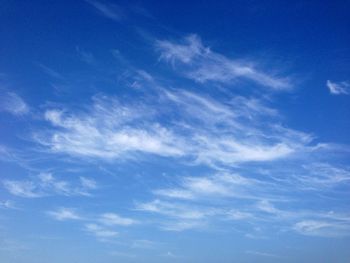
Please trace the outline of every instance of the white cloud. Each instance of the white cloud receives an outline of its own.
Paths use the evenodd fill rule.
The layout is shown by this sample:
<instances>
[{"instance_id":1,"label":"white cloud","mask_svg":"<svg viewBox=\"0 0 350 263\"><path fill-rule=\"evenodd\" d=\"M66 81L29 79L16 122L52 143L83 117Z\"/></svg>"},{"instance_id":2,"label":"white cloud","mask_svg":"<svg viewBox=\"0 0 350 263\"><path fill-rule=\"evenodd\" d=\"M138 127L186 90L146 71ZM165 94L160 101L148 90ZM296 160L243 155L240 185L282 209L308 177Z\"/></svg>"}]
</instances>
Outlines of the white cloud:
<instances>
[{"instance_id":1,"label":"white cloud","mask_svg":"<svg viewBox=\"0 0 350 263\"><path fill-rule=\"evenodd\" d=\"M327 82L326 84L331 94L338 95L344 94L345 95L349 95L350 93L350 83L345 81L343 82L338 82L338 83L327 80Z\"/></svg>"},{"instance_id":2,"label":"white cloud","mask_svg":"<svg viewBox=\"0 0 350 263\"><path fill-rule=\"evenodd\" d=\"M50 110L45 113L45 118L58 128L48 137L43 137L37 138L41 143L50 147L55 152L65 152L74 155L97 157L111 159L121 157L127 157L129 153L144 153L157 154L163 156L182 156L182 150L177 146L178 142L173 136L170 131L156 123L150 123L145 127L132 127L139 121L145 117L145 113L139 111L143 109L135 109L120 104L118 100L114 99L110 100L105 97L94 97L95 102L93 106L93 111L87 114L83 113L76 116L56 110Z\"/></svg>"},{"instance_id":3,"label":"white cloud","mask_svg":"<svg viewBox=\"0 0 350 263\"><path fill-rule=\"evenodd\" d=\"M207 225L205 221L195 220L179 220L175 221L170 221L162 223L160 227L163 230L168 231L172 231L179 232L192 229L201 229L206 227Z\"/></svg>"},{"instance_id":4,"label":"white cloud","mask_svg":"<svg viewBox=\"0 0 350 263\"><path fill-rule=\"evenodd\" d=\"M50 173L42 173L30 180L4 180L3 183L5 187L11 194L22 197L29 198L34 198L46 196L51 195L57 195L72 196L77 195L88 196L90 195L89 191L96 188L96 183L91 179L83 178L79 184L75 185L67 181L58 180Z\"/></svg>"},{"instance_id":5,"label":"white cloud","mask_svg":"<svg viewBox=\"0 0 350 263\"><path fill-rule=\"evenodd\" d=\"M340 167L336 167L326 163L311 163L313 164L304 165L305 173L300 175L296 179L302 184L298 187L319 191L320 190L324 190L328 188L333 188L339 186L339 185L350 184L350 172L349 168L345 167L346 168Z\"/></svg>"},{"instance_id":6,"label":"white cloud","mask_svg":"<svg viewBox=\"0 0 350 263\"><path fill-rule=\"evenodd\" d=\"M103 241L103 240L113 238L118 236L119 235L118 232L109 229L97 224L89 223L90 224L85 224L85 230L90 233L94 235L97 238Z\"/></svg>"},{"instance_id":7,"label":"white cloud","mask_svg":"<svg viewBox=\"0 0 350 263\"><path fill-rule=\"evenodd\" d=\"M40 197L44 195L44 193L37 189L37 187L33 182L29 181L16 181L6 180L8 181L4 181L4 185L7 190L12 194L18 196L27 198L31 198Z\"/></svg>"},{"instance_id":8,"label":"white cloud","mask_svg":"<svg viewBox=\"0 0 350 263\"><path fill-rule=\"evenodd\" d=\"M150 202L142 203L137 204L136 209L141 211L145 211L149 212L162 214L174 217L182 218L187 219L196 219L203 218L206 214L206 212L198 211L196 210L190 206L180 205L173 202L165 202L157 199L155 200Z\"/></svg>"},{"instance_id":9,"label":"white cloud","mask_svg":"<svg viewBox=\"0 0 350 263\"><path fill-rule=\"evenodd\" d=\"M246 178L236 174L221 173L213 176L203 177L186 177L181 180L181 188L168 188L155 190L154 193L158 195L171 198L186 199L193 199L205 196L220 197L249 197L244 190L245 186L254 185L259 182L258 181L251 179Z\"/></svg>"},{"instance_id":10,"label":"white cloud","mask_svg":"<svg viewBox=\"0 0 350 263\"><path fill-rule=\"evenodd\" d=\"M71 220L78 220L82 219L80 215L79 216L75 210L76 209L74 209L62 207L54 211L49 211L46 213L55 219L60 221Z\"/></svg>"},{"instance_id":11,"label":"white cloud","mask_svg":"<svg viewBox=\"0 0 350 263\"><path fill-rule=\"evenodd\" d=\"M29 108L25 102L24 103L23 99L16 94L12 92L8 92L1 90L0 89L1 94L0 99L0 111L5 111L18 116L26 114L29 112Z\"/></svg>"},{"instance_id":12,"label":"white cloud","mask_svg":"<svg viewBox=\"0 0 350 263\"><path fill-rule=\"evenodd\" d=\"M99 221L100 222L103 224L110 226L117 225L124 226L128 226L133 225L139 223L135 220L130 218L122 217L117 214L113 213L105 213L100 216Z\"/></svg>"},{"instance_id":13,"label":"white cloud","mask_svg":"<svg viewBox=\"0 0 350 263\"><path fill-rule=\"evenodd\" d=\"M304 220L299 222L294 225L294 229L299 233L305 235L315 236L328 237L335 237L350 236L350 226L349 222L326 221L314 220Z\"/></svg>"},{"instance_id":14,"label":"white cloud","mask_svg":"<svg viewBox=\"0 0 350 263\"><path fill-rule=\"evenodd\" d=\"M98 1L90 0L86 0L86 2L92 5L99 13L107 18L117 21L119 21L123 19L124 17L123 11L121 9L118 5L111 3Z\"/></svg>"},{"instance_id":15,"label":"white cloud","mask_svg":"<svg viewBox=\"0 0 350 263\"><path fill-rule=\"evenodd\" d=\"M221 103L213 99L185 91L167 91L163 89L158 89L155 97L149 101L141 101L136 105L127 100L122 103L115 98L108 98L104 96L97 96L93 98L94 102L90 110L77 112L54 109L46 111L45 118L54 126L50 131L37 133L35 139L45 146L50 148L52 152L62 152L81 157L96 157L104 159L125 159L148 154L191 160L196 163L204 163L210 165L234 165L241 162L256 162L271 161L287 157L300 150L313 139L310 136L301 132L282 127L278 124L265 125L266 117L273 123L278 116L275 110L268 107L258 100L238 97L227 103ZM167 122L161 123L160 119L167 118ZM171 113L171 119L164 113Z\"/></svg>"},{"instance_id":16,"label":"white cloud","mask_svg":"<svg viewBox=\"0 0 350 263\"><path fill-rule=\"evenodd\" d=\"M200 39L197 35L190 35L179 42L173 42L164 40L155 42L157 47L161 53L161 58L171 62L174 66L177 62L181 63L182 73L189 78L193 79L199 83L203 83L209 81L213 81L225 83L230 83L234 80L240 78L246 79L254 82L260 85L266 86L275 89L287 89L291 87L290 79L285 78L281 78L270 75L258 70L249 63L245 63L241 61L230 59L218 53L211 51L209 47L204 47Z\"/></svg>"}]
</instances>

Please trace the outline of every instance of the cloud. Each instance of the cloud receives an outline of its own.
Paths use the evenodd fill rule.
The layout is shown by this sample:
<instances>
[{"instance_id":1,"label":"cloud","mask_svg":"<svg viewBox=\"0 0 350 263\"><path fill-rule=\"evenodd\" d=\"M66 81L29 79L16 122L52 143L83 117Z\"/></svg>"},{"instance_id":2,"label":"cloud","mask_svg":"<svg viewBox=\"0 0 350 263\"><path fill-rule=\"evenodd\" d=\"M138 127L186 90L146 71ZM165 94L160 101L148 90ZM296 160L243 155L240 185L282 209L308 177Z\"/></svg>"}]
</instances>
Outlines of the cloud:
<instances>
[{"instance_id":1,"label":"cloud","mask_svg":"<svg viewBox=\"0 0 350 263\"><path fill-rule=\"evenodd\" d=\"M264 252L256 251L248 250L244 252L247 254L250 254L258 256L269 257L281 257L275 254Z\"/></svg>"},{"instance_id":2,"label":"cloud","mask_svg":"<svg viewBox=\"0 0 350 263\"><path fill-rule=\"evenodd\" d=\"M197 205L163 201L156 199L150 202L138 203L135 208L136 210L161 215L167 218L156 224L162 229L168 231L182 231L190 229L196 229L205 227L209 218L219 213L216 208L208 207L202 207Z\"/></svg>"},{"instance_id":3,"label":"cloud","mask_svg":"<svg viewBox=\"0 0 350 263\"><path fill-rule=\"evenodd\" d=\"M128 226L133 225L139 223L135 220L130 218L122 217L117 214L113 213L105 213L100 216L99 221L101 223L108 226L118 225L123 226Z\"/></svg>"},{"instance_id":4,"label":"cloud","mask_svg":"<svg viewBox=\"0 0 350 263\"><path fill-rule=\"evenodd\" d=\"M90 65L94 65L96 62L96 60L93 54L84 50L77 46L76 48L79 58L84 62Z\"/></svg>"},{"instance_id":5,"label":"cloud","mask_svg":"<svg viewBox=\"0 0 350 263\"><path fill-rule=\"evenodd\" d=\"M211 50L203 45L200 39L197 35L190 35L178 42L173 42L165 40L158 40L155 45L161 54L161 59L171 62L174 67L178 63L180 63L181 72L187 77L201 83L212 81L224 83L231 83L237 79L246 79L263 86L269 87L276 90L281 89L281 90L291 88L291 81L287 78L280 78L263 72L257 69L248 63L236 60L233 60Z\"/></svg>"},{"instance_id":6,"label":"cloud","mask_svg":"<svg viewBox=\"0 0 350 263\"><path fill-rule=\"evenodd\" d=\"M316 190L331 188L350 183L350 171L348 168L336 167L332 165L324 163L311 163L313 164L303 165L304 169L309 172L298 176L296 179L302 183L301 187Z\"/></svg>"},{"instance_id":7,"label":"cloud","mask_svg":"<svg viewBox=\"0 0 350 263\"><path fill-rule=\"evenodd\" d=\"M336 95L349 95L350 93L350 83L346 81L342 82L338 82L338 83L327 80L327 82L326 84L331 94Z\"/></svg>"},{"instance_id":8,"label":"cloud","mask_svg":"<svg viewBox=\"0 0 350 263\"><path fill-rule=\"evenodd\" d=\"M141 203L137 204L136 209L140 211L144 211L166 215L172 217L184 219L202 219L209 215L216 214L215 209L209 210L201 209L196 207L192 205L179 204L174 202L167 202L156 199L150 202Z\"/></svg>"},{"instance_id":9,"label":"cloud","mask_svg":"<svg viewBox=\"0 0 350 263\"><path fill-rule=\"evenodd\" d=\"M52 124L52 129L45 132L41 131L35 135L35 139L54 153L61 152L80 157L96 157L109 160L116 159L138 158L142 155L151 154L213 165L233 165L240 162L258 162L271 161L287 157L299 150L303 150L312 139L308 134L283 127L277 123L279 117L276 111L265 105L260 100L241 97L235 97L226 103L219 102L211 98L187 91L172 91L159 88L153 96L146 100L140 100L137 104L132 100L125 100L121 102L116 98L101 95L93 97L93 103L89 110L76 112L63 109L50 109L45 112L45 119ZM270 120L274 124L266 125L265 120Z\"/></svg>"},{"instance_id":10,"label":"cloud","mask_svg":"<svg viewBox=\"0 0 350 263\"><path fill-rule=\"evenodd\" d=\"M41 63L35 63L37 66L41 68L43 72L47 74L47 75L51 77L59 80L63 80L65 78L62 75L62 74L55 70Z\"/></svg>"},{"instance_id":11,"label":"cloud","mask_svg":"<svg viewBox=\"0 0 350 263\"><path fill-rule=\"evenodd\" d=\"M24 115L28 113L29 112L29 108L27 104L23 101L23 99L16 94L12 92L8 92L1 90L0 90L2 94L1 93L0 100L0 111L4 111L12 114L18 116Z\"/></svg>"},{"instance_id":12,"label":"cloud","mask_svg":"<svg viewBox=\"0 0 350 263\"><path fill-rule=\"evenodd\" d=\"M4 181L4 185L7 190L12 194L18 196L28 198L32 198L39 197L43 196L43 194L39 189L38 191L36 186L33 182L27 181L14 181L6 180L8 181Z\"/></svg>"},{"instance_id":13,"label":"cloud","mask_svg":"<svg viewBox=\"0 0 350 263\"><path fill-rule=\"evenodd\" d=\"M79 220L83 218L76 213L75 209L74 209L62 207L54 211L48 211L47 214L55 219L60 221L71 220Z\"/></svg>"},{"instance_id":14,"label":"cloud","mask_svg":"<svg viewBox=\"0 0 350 263\"><path fill-rule=\"evenodd\" d=\"M86 0L86 2L93 6L100 14L107 18L111 19L115 21L119 21L123 19L125 17L124 16L123 12L119 6L113 3L109 3L105 2L90 0Z\"/></svg>"},{"instance_id":15,"label":"cloud","mask_svg":"<svg viewBox=\"0 0 350 263\"><path fill-rule=\"evenodd\" d=\"M104 241L104 240L116 237L119 235L118 232L106 228L97 224L89 223L90 224L85 224L85 231L86 231L92 234L97 238L102 241Z\"/></svg>"},{"instance_id":16,"label":"cloud","mask_svg":"<svg viewBox=\"0 0 350 263\"><path fill-rule=\"evenodd\" d=\"M217 174L213 176L203 177L186 177L181 180L181 188L176 188L168 189L170 188L154 190L154 193L158 195L171 198L184 199L193 199L205 196L220 197L244 197L245 193L243 190L244 187L249 185L256 184L258 181L246 178L236 174L221 173L223 174ZM245 196L250 198L250 194Z\"/></svg>"},{"instance_id":17,"label":"cloud","mask_svg":"<svg viewBox=\"0 0 350 263\"><path fill-rule=\"evenodd\" d=\"M350 236L350 223L349 221L345 222L327 221L311 220L304 220L299 222L294 225L294 229L299 233L305 235L313 236L328 237L337 237Z\"/></svg>"},{"instance_id":18,"label":"cloud","mask_svg":"<svg viewBox=\"0 0 350 263\"><path fill-rule=\"evenodd\" d=\"M95 189L96 189L96 184L92 179L88 179L83 177L80 178L80 182L77 186L73 185L67 181L58 180L50 173L42 173L35 177L31 180L4 180L3 182L4 186L11 194L22 197L27 198L36 198L50 195L54 195L75 196L75 195L88 196L90 195L89 191Z\"/></svg>"},{"instance_id":19,"label":"cloud","mask_svg":"<svg viewBox=\"0 0 350 263\"><path fill-rule=\"evenodd\" d=\"M0 210L1 208L6 209L16 209L15 205L14 204L11 200L0 200Z\"/></svg>"},{"instance_id":20,"label":"cloud","mask_svg":"<svg viewBox=\"0 0 350 263\"><path fill-rule=\"evenodd\" d=\"M177 79L164 79L128 65L130 78L127 85L134 88L131 95L121 93L117 96L98 94L91 98L91 102L78 107L68 106L50 106L46 108L43 118L48 126L34 133L33 138L42 146L45 153L63 155L110 164L116 161L151 162L155 167L165 158L177 166L163 185L162 177L155 187L150 188L151 198L135 201L134 209L147 215L148 222L166 231L182 231L194 229L208 230L213 224L222 229L237 228L243 236L257 237L268 236L262 231L253 231L256 225L270 233L289 230L308 235L322 234L346 228L346 214L343 207L331 206L333 213L318 210L316 205L326 200L340 200L345 187L349 182L349 168L338 164L330 153L335 149L322 142L314 143L318 136L285 126L287 121L275 107L273 99L260 91L248 89L239 95L226 89L226 85L238 80L275 89L289 89L292 85L289 78L281 78L268 73L249 63L234 60L214 52L203 45L198 36L191 36L181 41L157 41L157 47L163 60L170 62L175 70L203 85L200 91L195 87L176 88ZM69 192L79 195L97 188L95 181L81 177L77 186L73 184L56 186L57 180L19 181L25 185L16 188L18 193L29 196L52 193L65 195ZM116 228L142 224L141 220L121 216L118 212L99 213L83 221L85 230L101 239L117 237ZM214 81L221 89L208 91L206 84Z\"/></svg>"},{"instance_id":21,"label":"cloud","mask_svg":"<svg viewBox=\"0 0 350 263\"><path fill-rule=\"evenodd\" d=\"M120 104L116 99L110 100L104 97L95 99L92 112L88 114L83 113L77 116L65 115L64 112L56 110L50 110L45 113L46 120L50 121L53 126L58 128L47 138L40 138L40 142L50 147L53 152L65 152L74 155L97 157L109 159L117 158L121 156L125 156L129 153L135 152L157 154L163 156L177 156L182 155L182 151L177 145L176 138L173 137L170 131L156 123L152 124L146 128L138 127L131 125L142 118L142 114Z\"/></svg>"},{"instance_id":22,"label":"cloud","mask_svg":"<svg viewBox=\"0 0 350 263\"><path fill-rule=\"evenodd\" d=\"M131 245L131 248L135 248L148 249L153 249L157 247L158 245L158 243L150 240L142 239L138 239L140 240L134 240Z\"/></svg>"}]
</instances>

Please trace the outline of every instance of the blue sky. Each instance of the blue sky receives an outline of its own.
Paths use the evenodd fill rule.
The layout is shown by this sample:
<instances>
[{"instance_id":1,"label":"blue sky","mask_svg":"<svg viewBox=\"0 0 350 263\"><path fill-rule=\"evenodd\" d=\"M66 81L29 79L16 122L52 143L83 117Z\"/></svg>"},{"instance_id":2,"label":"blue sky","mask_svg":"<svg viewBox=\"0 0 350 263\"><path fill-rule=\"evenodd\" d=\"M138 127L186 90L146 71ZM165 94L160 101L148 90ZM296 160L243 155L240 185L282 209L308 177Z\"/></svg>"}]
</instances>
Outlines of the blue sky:
<instances>
[{"instance_id":1,"label":"blue sky","mask_svg":"<svg viewBox=\"0 0 350 263\"><path fill-rule=\"evenodd\" d=\"M349 157L350 131L350 72L349 1L198 1L10 1L4 0L0 6L0 262L107 262L347 262L350 257L350 208L349 203L350 167Z\"/></svg>"}]
</instances>

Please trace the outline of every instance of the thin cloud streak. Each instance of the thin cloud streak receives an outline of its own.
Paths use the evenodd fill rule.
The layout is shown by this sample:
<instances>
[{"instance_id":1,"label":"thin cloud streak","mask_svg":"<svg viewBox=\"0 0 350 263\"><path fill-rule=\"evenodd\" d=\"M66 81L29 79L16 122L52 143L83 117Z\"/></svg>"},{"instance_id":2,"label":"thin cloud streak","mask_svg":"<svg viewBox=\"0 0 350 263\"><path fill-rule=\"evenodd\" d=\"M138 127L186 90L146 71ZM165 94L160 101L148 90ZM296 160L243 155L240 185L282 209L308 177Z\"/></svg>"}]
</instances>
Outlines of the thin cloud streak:
<instances>
[{"instance_id":1,"label":"thin cloud streak","mask_svg":"<svg viewBox=\"0 0 350 263\"><path fill-rule=\"evenodd\" d=\"M76 186L67 181L62 180L58 180L50 173L42 173L30 180L4 180L3 183L4 187L13 195L25 198L36 198L53 195L74 196L91 196L90 191L96 189L96 183L91 179L81 177L79 182Z\"/></svg>"},{"instance_id":2,"label":"thin cloud streak","mask_svg":"<svg viewBox=\"0 0 350 263\"><path fill-rule=\"evenodd\" d=\"M118 5L110 3L98 1L90 0L86 0L87 4L88 3L96 9L99 13L105 17L118 22L122 20L124 17L124 15L121 9Z\"/></svg>"},{"instance_id":3,"label":"thin cloud streak","mask_svg":"<svg viewBox=\"0 0 350 263\"><path fill-rule=\"evenodd\" d=\"M214 81L224 83L231 83L236 79L243 78L254 82L260 85L268 87L277 90L290 89L292 85L289 79L285 78L279 78L265 73L256 69L247 63L236 61L228 58L218 53L212 51L210 48L203 46L201 39L196 35L190 35L179 41L175 42L164 40L158 40L156 43L156 48L160 51L161 55L160 58L170 62L176 69L176 64L179 63L181 68L185 67L185 71L179 71L187 77L200 83L204 83L210 81Z\"/></svg>"}]
</instances>

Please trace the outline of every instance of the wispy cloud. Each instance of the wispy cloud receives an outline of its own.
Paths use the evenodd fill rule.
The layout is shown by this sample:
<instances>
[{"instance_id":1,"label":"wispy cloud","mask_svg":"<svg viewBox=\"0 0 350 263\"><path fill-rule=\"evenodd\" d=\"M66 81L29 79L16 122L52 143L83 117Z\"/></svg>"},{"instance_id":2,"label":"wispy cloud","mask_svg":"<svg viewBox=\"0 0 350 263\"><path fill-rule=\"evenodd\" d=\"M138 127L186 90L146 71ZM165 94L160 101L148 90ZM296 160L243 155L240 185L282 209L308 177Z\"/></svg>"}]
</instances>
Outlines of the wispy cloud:
<instances>
[{"instance_id":1,"label":"wispy cloud","mask_svg":"<svg viewBox=\"0 0 350 263\"><path fill-rule=\"evenodd\" d=\"M4 180L3 182L4 186L11 194L22 197L27 198L34 198L46 196L51 195L58 195L71 196L78 195L89 196L90 194L90 190L96 189L96 184L92 179L88 179L83 177L80 178L80 183L74 185L67 181L62 180L58 180L50 173L42 173L30 180Z\"/></svg>"},{"instance_id":2,"label":"wispy cloud","mask_svg":"<svg viewBox=\"0 0 350 263\"><path fill-rule=\"evenodd\" d=\"M103 213L98 220L101 223L108 226L120 225L121 226L128 226L133 225L139 223L135 220L130 218L122 217L120 215L113 213Z\"/></svg>"},{"instance_id":3,"label":"wispy cloud","mask_svg":"<svg viewBox=\"0 0 350 263\"><path fill-rule=\"evenodd\" d=\"M315 135L288 127L283 115L275 108L273 99L253 90L247 90L239 95L227 90L225 85L218 90L207 92L206 86L201 92L193 88L169 88L171 80L160 79L148 72L132 68L130 86L134 88L132 95L115 97L101 93L92 97L92 102L76 108L67 106L50 106L45 110L43 118L50 127L34 133L35 142L40 143L45 153L73 156L87 160L102 160L109 164L116 160L140 162L151 160L155 166L157 161L167 159L182 167L195 167L195 174L181 172L168 179L166 184L159 183L156 187L150 187L150 199L136 200L134 209L139 213L147 213L150 222L167 231L182 231L194 229L208 229L212 225L221 226L246 224L244 234L253 236L254 225L264 226L268 231L285 230L308 235L331 236L330 232L347 229L347 217L343 207L325 207L324 211L308 206L326 199L338 200L345 186L349 184L349 168L333 162L332 157L322 153L330 153L333 149L323 142L318 143ZM275 89L289 89L292 85L289 78L280 78L241 60L232 60L205 47L197 36L191 36L179 41L157 41L157 47L161 54L161 58L173 64L175 70L203 85L208 82L229 83L238 80ZM30 197L46 195L50 192L63 195L82 195L96 188L96 181L81 177L78 186L46 178L35 180L5 182L5 187L14 194ZM82 221L86 231L102 239L117 237L116 228L141 224L142 220L123 216L118 211L91 215ZM72 214L65 210L53 215L63 220ZM259 232L256 236L260 237L266 234Z\"/></svg>"},{"instance_id":4,"label":"wispy cloud","mask_svg":"<svg viewBox=\"0 0 350 263\"><path fill-rule=\"evenodd\" d=\"M4 111L10 113L14 115L19 116L26 114L29 112L29 108L22 98L15 93L13 92L8 92L0 89L1 94L0 99L0 111Z\"/></svg>"},{"instance_id":5,"label":"wispy cloud","mask_svg":"<svg viewBox=\"0 0 350 263\"><path fill-rule=\"evenodd\" d=\"M94 103L89 111L72 112L56 109L47 110L44 118L52 124L53 129L45 133L41 132L36 134L36 140L42 144L50 148L52 152L62 152L77 156L88 157L97 157L105 159L130 158L141 153L191 160L212 165L220 164L231 165L236 163L254 161L258 162L274 160L287 157L295 152L304 148L313 138L307 134L283 127L277 123L279 116L276 111L256 99L237 97L225 104L197 94L185 91L172 91L158 88L154 97L148 101L140 102L136 105L129 101L121 103L118 99L105 97L100 95L93 98ZM277 124L266 126L262 120L263 116ZM168 118L168 122L160 124L162 118ZM166 116L162 113L171 113L173 117Z\"/></svg>"},{"instance_id":6,"label":"wispy cloud","mask_svg":"<svg viewBox=\"0 0 350 263\"><path fill-rule=\"evenodd\" d=\"M77 52L80 59L84 62L88 64L93 65L96 63L96 59L92 53L86 51L79 47L76 47Z\"/></svg>"},{"instance_id":7,"label":"wispy cloud","mask_svg":"<svg viewBox=\"0 0 350 263\"><path fill-rule=\"evenodd\" d=\"M156 42L156 46L161 53L161 58L171 62L174 67L176 63L180 63L181 72L187 77L200 83L204 83L208 81L214 81L224 83L231 83L233 80L241 78L249 80L261 85L276 89L287 89L291 88L291 81L287 78L280 78L264 72L255 68L251 63L247 63L237 60L233 60L213 51L208 47L203 46L202 42L197 35L189 35L180 41L174 42L166 40L160 40Z\"/></svg>"},{"instance_id":8,"label":"wispy cloud","mask_svg":"<svg viewBox=\"0 0 350 263\"><path fill-rule=\"evenodd\" d=\"M107 240L111 238L117 237L119 234L117 231L111 230L102 226L97 224L89 223L90 224L85 224L85 231L93 235L98 239L102 241L103 241Z\"/></svg>"},{"instance_id":9,"label":"wispy cloud","mask_svg":"<svg viewBox=\"0 0 350 263\"><path fill-rule=\"evenodd\" d=\"M275 254L265 252L257 251L247 250L245 253L258 256L269 257L281 257Z\"/></svg>"},{"instance_id":10,"label":"wispy cloud","mask_svg":"<svg viewBox=\"0 0 350 263\"><path fill-rule=\"evenodd\" d=\"M13 201L9 200L0 200L0 210L1 208L6 209L16 209L16 206L15 206Z\"/></svg>"},{"instance_id":11,"label":"wispy cloud","mask_svg":"<svg viewBox=\"0 0 350 263\"><path fill-rule=\"evenodd\" d=\"M350 83L346 81L340 82L333 82L329 80L328 79L326 84L331 94L336 95L349 95L350 93Z\"/></svg>"},{"instance_id":12,"label":"wispy cloud","mask_svg":"<svg viewBox=\"0 0 350 263\"><path fill-rule=\"evenodd\" d=\"M40 67L43 72L49 76L55 79L62 80L64 79L63 75L56 70L52 68L51 68L48 66L38 62L39 63L34 63L39 67Z\"/></svg>"},{"instance_id":13,"label":"wispy cloud","mask_svg":"<svg viewBox=\"0 0 350 263\"><path fill-rule=\"evenodd\" d=\"M128 217L125 217L115 213L109 212L99 214L97 213L86 213L78 212L78 208L64 207L60 207L46 212L46 214L53 219L59 221L76 221L82 225L84 231L96 237L98 241L105 242L109 242L113 241L117 237L119 237L119 233L115 229L117 226L120 230L121 227L129 227L140 223L139 221Z\"/></svg>"},{"instance_id":14,"label":"wispy cloud","mask_svg":"<svg viewBox=\"0 0 350 263\"><path fill-rule=\"evenodd\" d=\"M247 186L258 183L258 181L243 177L237 174L232 174L224 173L209 177L186 177L181 180L181 188L176 188L168 189L170 188L154 190L154 193L158 195L172 198L185 199L192 199L205 196L220 197L226 196L237 197L244 197L244 192L242 191L245 186ZM251 198L250 195L246 195L247 198Z\"/></svg>"},{"instance_id":15,"label":"wispy cloud","mask_svg":"<svg viewBox=\"0 0 350 263\"><path fill-rule=\"evenodd\" d=\"M297 179L302 183L301 187L317 190L330 188L340 186L338 185L350 184L350 171L348 168L336 167L329 164L323 163L312 163L314 164L304 165L305 170L309 172L298 176Z\"/></svg>"},{"instance_id":16,"label":"wispy cloud","mask_svg":"<svg viewBox=\"0 0 350 263\"><path fill-rule=\"evenodd\" d=\"M79 220L83 218L74 210L76 209L62 207L58 209L53 211L48 211L47 214L55 219L60 221L71 220Z\"/></svg>"},{"instance_id":17,"label":"wispy cloud","mask_svg":"<svg viewBox=\"0 0 350 263\"><path fill-rule=\"evenodd\" d=\"M135 152L157 154L163 156L177 156L182 155L182 151L177 145L177 141L170 131L156 123L148 123L147 127L132 127L140 120L148 117L143 113L139 112L131 107L122 106L116 98L111 100L104 97L95 97L95 101L92 112L86 113L82 113L76 116L68 115L61 111L57 110L50 110L45 113L45 118L52 123L53 126L58 128L48 137L38 138L42 144L49 146L55 152L65 152L73 155L90 156L111 159L123 156L127 158L127 154Z\"/></svg>"},{"instance_id":18,"label":"wispy cloud","mask_svg":"<svg viewBox=\"0 0 350 263\"><path fill-rule=\"evenodd\" d=\"M350 219L349 217L347 222L336 221L314 220L304 220L299 222L294 225L294 229L298 232L304 235L316 236L325 237L335 237L350 236Z\"/></svg>"},{"instance_id":19,"label":"wispy cloud","mask_svg":"<svg viewBox=\"0 0 350 263\"><path fill-rule=\"evenodd\" d=\"M113 3L98 1L90 0L86 0L86 2L93 6L99 13L107 18L111 19L115 21L119 21L123 19L124 18L124 14L120 6L117 5Z\"/></svg>"}]
</instances>

